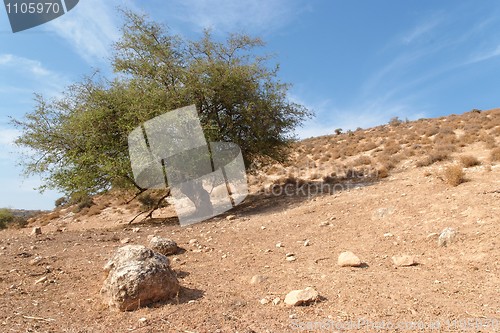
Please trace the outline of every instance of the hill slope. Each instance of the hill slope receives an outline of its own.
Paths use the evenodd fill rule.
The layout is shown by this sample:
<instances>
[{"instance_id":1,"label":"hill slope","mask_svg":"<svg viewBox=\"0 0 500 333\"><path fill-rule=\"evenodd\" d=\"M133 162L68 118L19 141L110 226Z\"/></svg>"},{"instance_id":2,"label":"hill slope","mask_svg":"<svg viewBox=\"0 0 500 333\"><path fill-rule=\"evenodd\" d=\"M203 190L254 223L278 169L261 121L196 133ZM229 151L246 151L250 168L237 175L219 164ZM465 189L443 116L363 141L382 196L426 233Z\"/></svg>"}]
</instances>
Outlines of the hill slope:
<instances>
[{"instance_id":1,"label":"hill slope","mask_svg":"<svg viewBox=\"0 0 500 333\"><path fill-rule=\"evenodd\" d=\"M412 321L441 326L442 330L461 331L466 318L477 319L472 325L493 323L486 320L500 317L500 247L500 162L497 153L500 142L500 114L498 110L388 125L344 134L310 139L298 143L289 164L270 166L249 178L254 194L233 212L235 219L220 217L185 228L176 225L171 207L161 209L155 219L130 225L126 224L140 208L124 202L128 199L115 196L94 198L95 205L74 214L73 207L64 207L31 223L43 223L43 235L29 236L29 229L0 231L0 292L2 296L0 323L6 330L42 332L127 332L286 332L321 325L351 325L358 322L365 331L378 331L373 325L382 321L393 324ZM113 312L103 306L98 293L103 281L102 265L123 242L147 245L147 236L153 234L172 238L185 250L170 259L183 287L178 299L168 303L127 313ZM312 286L322 295L320 301L305 307L286 307L282 301L289 291ZM274 195L286 185L318 184L342 184L321 195ZM354 252L365 264L360 268L338 267L337 256L347 250ZM458 231L456 239L447 247L438 246L437 235L448 226ZM414 256L418 264L410 267L396 267L390 258L405 254ZM459 185L450 182L449 166L458 164L464 173ZM252 285L249 280L256 275L262 276L261 282ZM296 261L287 261L286 256L293 253ZM479 331L478 326L466 326L468 330ZM44 276L46 281L34 283ZM485 332L493 327L483 326Z\"/></svg>"}]
</instances>

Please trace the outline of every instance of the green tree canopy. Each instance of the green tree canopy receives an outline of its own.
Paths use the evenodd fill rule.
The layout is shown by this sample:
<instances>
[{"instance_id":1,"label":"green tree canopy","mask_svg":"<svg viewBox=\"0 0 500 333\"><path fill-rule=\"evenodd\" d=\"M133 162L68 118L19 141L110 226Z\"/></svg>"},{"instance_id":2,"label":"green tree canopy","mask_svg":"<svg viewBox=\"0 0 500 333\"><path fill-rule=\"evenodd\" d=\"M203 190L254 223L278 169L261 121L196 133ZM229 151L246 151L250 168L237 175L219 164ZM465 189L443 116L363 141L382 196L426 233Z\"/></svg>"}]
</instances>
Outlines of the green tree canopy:
<instances>
[{"instance_id":1,"label":"green tree canopy","mask_svg":"<svg viewBox=\"0 0 500 333\"><path fill-rule=\"evenodd\" d=\"M304 107L287 99L289 85L278 80L278 67L267 66L268 58L255 55L254 50L264 45L260 39L241 34L232 34L223 42L218 42L208 30L199 41L190 41L172 34L166 27L131 12L124 12L125 20L120 41L114 45L113 67L117 75L113 80L104 79L97 73L69 87L61 98L48 101L41 95L35 95L36 108L22 119L12 120L22 132L16 143L20 146L29 148L30 155L22 161L27 174L41 174L45 181L41 189L52 188L61 190L67 194L78 193L94 194L113 187L124 188L135 185L131 171L127 142L128 134L142 123L168 111L195 103L207 141L224 141L239 144L248 168L253 161L268 158L280 161L285 158L288 144L293 138L293 129L312 114Z\"/></svg>"}]
</instances>

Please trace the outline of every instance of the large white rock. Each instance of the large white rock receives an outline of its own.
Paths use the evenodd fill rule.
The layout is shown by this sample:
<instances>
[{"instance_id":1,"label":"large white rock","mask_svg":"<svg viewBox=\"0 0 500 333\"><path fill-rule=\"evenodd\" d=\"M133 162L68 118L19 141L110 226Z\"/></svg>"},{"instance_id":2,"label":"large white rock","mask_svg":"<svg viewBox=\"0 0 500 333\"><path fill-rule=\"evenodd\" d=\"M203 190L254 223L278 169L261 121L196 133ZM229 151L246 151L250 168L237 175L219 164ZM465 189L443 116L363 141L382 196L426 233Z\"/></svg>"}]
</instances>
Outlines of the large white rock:
<instances>
[{"instance_id":1,"label":"large white rock","mask_svg":"<svg viewBox=\"0 0 500 333\"><path fill-rule=\"evenodd\" d=\"M170 269L168 257L140 245L128 245L118 249L114 255L107 263L104 267L107 276L102 287L100 292L109 306L124 311L134 310L142 306L170 299L178 294L180 287L174 272Z\"/></svg>"},{"instance_id":2,"label":"large white rock","mask_svg":"<svg viewBox=\"0 0 500 333\"><path fill-rule=\"evenodd\" d=\"M418 264L415 258L415 256L411 255L398 255L392 257L393 264L398 267L402 267L413 266Z\"/></svg>"},{"instance_id":3,"label":"large white rock","mask_svg":"<svg viewBox=\"0 0 500 333\"><path fill-rule=\"evenodd\" d=\"M361 261L353 252L349 251L345 251L340 254L338 258L338 265L342 267L357 267L361 266L362 262Z\"/></svg>"},{"instance_id":4,"label":"large white rock","mask_svg":"<svg viewBox=\"0 0 500 333\"><path fill-rule=\"evenodd\" d=\"M313 302L318 299L319 294L316 290L310 287L308 287L303 290L294 290L288 293L285 298L284 303L289 306L295 306L309 304L307 303Z\"/></svg>"}]
</instances>

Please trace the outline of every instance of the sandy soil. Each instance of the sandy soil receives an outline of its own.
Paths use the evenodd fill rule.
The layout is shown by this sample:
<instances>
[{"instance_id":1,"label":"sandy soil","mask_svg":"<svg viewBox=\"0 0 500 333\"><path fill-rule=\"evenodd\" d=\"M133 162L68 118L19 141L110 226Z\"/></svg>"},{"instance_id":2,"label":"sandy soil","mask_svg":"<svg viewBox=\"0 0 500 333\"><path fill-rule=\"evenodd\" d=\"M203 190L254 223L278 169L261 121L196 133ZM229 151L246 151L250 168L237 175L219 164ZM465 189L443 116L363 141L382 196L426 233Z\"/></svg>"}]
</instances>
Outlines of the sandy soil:
<instances>
[{"instance_id":1,"label":"sandy soil","mask_svg":"<svg viewBox=\"0 0 500 333\"><path fill-rule=\"evenodd\" d=\"M406 327L406 331L452 331L491 332L500 330L500 165L494 165L489 172L483 165L466 169L467 182L453 188L441 180L442 163L427 167L397 172L380 182L367 186L314 197L251 197L238 209L228 213L237 217L230 221L223 216L188 227L177 226L175 217L128 225L125 217L117 215L64 223L65 231L56 231L57 225L44 226L42 236L30 236L31 228L0 231L0 332L284 332L303 331L336 332L343 328L368 332L405 331L401 325L406 322L418 322L426 327ZM111 310L104 306L99 294L104 277L102 267L125 238L130 238L130 244L147 244L147 235L155 234L174 239L183 250L169 258L183 288L179 297L167 303L123 313ZM320 300L307 306L288 307L282 302L288 291L313 286L321 296ZM338 267L337 260L339 253L346 250L354 252L365 264L359 268ZM436 234L450 226L459 232L456 241L447 247L438 247ZM415 255L418 265L409 267L394 267L390 257L401 254ZM265 276L264 282L249 284L253 275ZM296 260L291 263L285 259L287 253L294 253ZM268 304L261 304L262 299L270 300ZM281 299L275 306L271 300Z\"/></svg>"}]
</instances>

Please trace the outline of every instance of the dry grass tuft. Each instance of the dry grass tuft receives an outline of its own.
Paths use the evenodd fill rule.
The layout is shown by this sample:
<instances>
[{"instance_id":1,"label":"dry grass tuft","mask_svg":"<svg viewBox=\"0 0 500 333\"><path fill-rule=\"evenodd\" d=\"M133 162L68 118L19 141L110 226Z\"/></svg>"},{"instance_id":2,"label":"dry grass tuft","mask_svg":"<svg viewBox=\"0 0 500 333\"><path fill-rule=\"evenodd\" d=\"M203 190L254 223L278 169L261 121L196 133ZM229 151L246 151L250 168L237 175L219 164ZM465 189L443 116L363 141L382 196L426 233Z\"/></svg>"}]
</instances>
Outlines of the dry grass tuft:
<instances>
[{"instance_id":1,"label":"dry grass tuft","mask_svg":"<svg viewBox=\"0 0 500 333\"><path fill-rule=\"evenodd\" d=\"M463 167L459 165L451 165L447 167L446 167L444 171L444 179L448 184L453 186L457 186L462 183L465 182L465 174L463 170Z\"/></svg>"},{"instance_id":2,"label":"dry grass tuft","mask_svg":"<svg viewBox=\"0 0 500 333\"><path fill-rule=\"evenodd\" d=\"M492 151L491 149L490 157L491 161L500 161L500 146L499 148L494 148Z\"/></svg>"},{"instance_id":3,"label":"dry grass tuft","mask_svg":"<svg viewBox=\"0 0 500 333\"><path fill-rule=\"evenodd\" d=\"M471 155L462 155L464 156L460 156L460 161L462 165L466 168L476 166L481 164L481 162L475 157Z\"/></svg>"}]
</instances>

